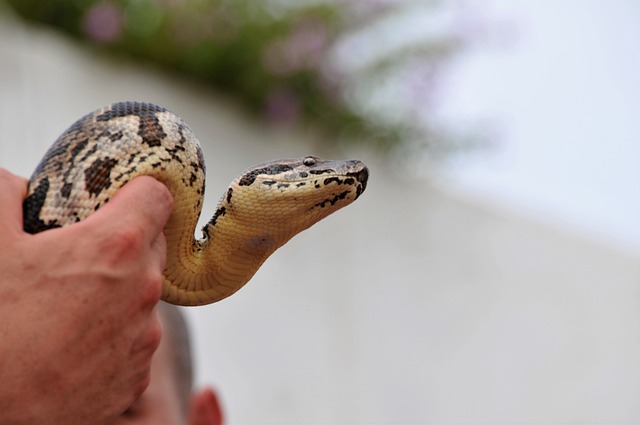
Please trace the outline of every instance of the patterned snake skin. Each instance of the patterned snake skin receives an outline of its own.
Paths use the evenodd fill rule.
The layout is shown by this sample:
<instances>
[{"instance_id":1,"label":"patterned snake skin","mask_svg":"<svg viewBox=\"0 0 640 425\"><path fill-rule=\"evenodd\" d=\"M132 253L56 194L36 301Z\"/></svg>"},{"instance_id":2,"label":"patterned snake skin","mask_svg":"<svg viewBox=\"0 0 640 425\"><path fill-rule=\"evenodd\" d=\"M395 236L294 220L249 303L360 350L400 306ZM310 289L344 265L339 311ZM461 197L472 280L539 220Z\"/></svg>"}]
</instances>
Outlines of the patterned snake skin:
<instances>
[{"instance_id":1,"label":"patterned snake skin","mask_svg":"<svg viewBox=\"0 0 640 425\"><path fill-rule=\"evenodd\" d=\"M145 175L152 176L166 185L174 197L173 212L164 230L167 241L167 264L164 274L163 300L171 303L185 305L209 304L230 296L246 284L266 259L277 249L298 233L357 199L366 188L369 172L361 161L329 161L310 156L304 158L278 160L260 164L248 170L233 181L220 200L213 216L202 230L202 239L195 239L194 232L202 206L205 182L205 165L198 140L182 119L161 107L147 103L124 102L110 105L85 116L72 125L50 148L30 179L28 195L24 203L24 224L26 232L35 233L72 224L87 217L110 199L118 189L136 176Z\"/></svg>"}]
</instances>

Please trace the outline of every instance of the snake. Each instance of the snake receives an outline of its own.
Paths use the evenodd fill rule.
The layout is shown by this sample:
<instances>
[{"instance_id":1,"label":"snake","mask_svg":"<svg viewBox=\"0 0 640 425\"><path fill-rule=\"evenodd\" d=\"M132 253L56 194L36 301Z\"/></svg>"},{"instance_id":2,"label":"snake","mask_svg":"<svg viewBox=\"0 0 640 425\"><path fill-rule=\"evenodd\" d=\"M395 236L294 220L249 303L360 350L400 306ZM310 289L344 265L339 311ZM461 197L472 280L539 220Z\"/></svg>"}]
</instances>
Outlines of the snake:
<instances>
[{"instance_id":1,"label":"snake","mask_svg":"<svg viewBox=\"0 0 640 425\"><path fill-rule=\"evenodd\" d=\"M359 198L367 186L370 171L360 160L326 160L315 156L267 161L251 167L234 179L222 195L212 216L196 238L196 228L203 205L205 186L205 164L200 142L183 119L161 106L149 103L128 101L113 103L86 115L75 122L49 148L29 179L27 195L23 203L23 223L25 231L32 234L70 225L85 219L110 200L119 189L137 176L151 176L167 186L173 197L173 210L163 230L167 244L167 260L163 275L162 300L176 305L193 306L214 303L234 294L250 280L268 257L297 234Z\"/></svg>"}]
</instances>

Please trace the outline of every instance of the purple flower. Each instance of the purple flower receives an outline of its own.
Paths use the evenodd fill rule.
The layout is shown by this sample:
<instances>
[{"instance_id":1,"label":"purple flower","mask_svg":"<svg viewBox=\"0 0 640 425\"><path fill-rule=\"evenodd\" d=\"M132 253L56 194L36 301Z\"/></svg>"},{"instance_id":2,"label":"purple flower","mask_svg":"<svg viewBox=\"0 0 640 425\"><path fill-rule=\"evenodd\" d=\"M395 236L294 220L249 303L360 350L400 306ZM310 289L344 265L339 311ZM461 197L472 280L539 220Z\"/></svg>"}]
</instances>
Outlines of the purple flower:
<instances>
[{"instance_id":1,"label":"purple flower","mask_svg":"<svg viewBox=\"0 0 640 425\"><path fill-rule=\"evenodd\" d=\"M285 89L276 89L267 94L265 101L265 113L268 121L276 126L289 127L295 125L299 120L301 112L301 105L299 99L292 91Z\"/></svg>"},{"instance_id":2,"label":"purple flower","mask_svg":"<svg viewBox=\"0 0 640 425\"><path fill-rule=\"evenodd\" d=\"M123 32L123 12L121 8L113 3L106 2L102 2L93 5L85 13L82 20L82 28L87 37L99 43L110 43L117 39Z\"/></svg>"},{"instance_id":3,"label":"purple flower","mask_svg":"<svg viewBox=\"0 0 640 425\"><path fill-rule=\"evenodd\" d=\"M320 21L312 19L306 19L297 23L287 38L275 40L265 48L263 56L263 65L265 69L273 75L282 76L288 76L297 72L308 69L313 69L321 63L329 44L329 35L327 29L324 24Z\"/></svg>"}]
</instances>

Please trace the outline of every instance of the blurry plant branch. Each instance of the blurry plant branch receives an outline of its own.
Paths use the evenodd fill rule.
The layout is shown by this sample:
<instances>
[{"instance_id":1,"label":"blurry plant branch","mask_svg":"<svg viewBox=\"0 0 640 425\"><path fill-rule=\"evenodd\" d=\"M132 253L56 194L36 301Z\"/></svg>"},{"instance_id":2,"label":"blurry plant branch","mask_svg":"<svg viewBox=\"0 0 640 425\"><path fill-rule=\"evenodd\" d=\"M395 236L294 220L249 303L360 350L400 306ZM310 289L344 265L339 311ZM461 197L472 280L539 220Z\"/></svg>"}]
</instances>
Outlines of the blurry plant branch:
<instances>
[{"instance_id":1,"label":"blurry plant branch","mask_svg":"<svg viewBox=\"0 0 640 425\"><path fill-rule=\"evenodd\" d=\"M386 153L410 143L446 151L451 148L447 139L437 127L403 108L393 111L383 102L376 107L376 94L380 85L392 77L405 79L407 68L420 71L419 78L435 85L433 75L460 50L461 40L458 35L446 33L387 51L380 45L385 36L370 29L383 26L384 19L397 13L402 2L382 1L301 2L238 0L5 0L21 17L56 27L98 48L146 60L197 78L238 99L252 112L277 126L307 126L319 133L325 140L341 144L359 142L369 144ZM428 102L429 86L417 98L421 102ZM402 97L403 90L396 91L389 96Z\"/></svg>"}]
</instances>

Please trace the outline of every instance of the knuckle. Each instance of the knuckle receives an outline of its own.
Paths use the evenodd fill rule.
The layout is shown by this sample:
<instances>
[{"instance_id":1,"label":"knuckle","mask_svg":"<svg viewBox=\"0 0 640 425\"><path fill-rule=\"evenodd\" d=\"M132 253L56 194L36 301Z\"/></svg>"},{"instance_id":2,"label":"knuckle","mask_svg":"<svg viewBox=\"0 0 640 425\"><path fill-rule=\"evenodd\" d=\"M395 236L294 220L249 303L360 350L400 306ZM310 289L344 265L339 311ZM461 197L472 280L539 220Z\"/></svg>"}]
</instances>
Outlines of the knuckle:
<instances>
[{"instance_id":1,"label":"knuckle","mask_svg":"<svg viewBox=\"0 0 640 425\"><path fill-rule=\"evenodd\" d=\"M108 237L104 249L105 254L110 258L112 263L118 263L126 259L136 259L141 254L142 248L143 233L142 229L130 225L128 226L123 226L112 231Z\"/></svg>"},{"instance_id":2,"label":"knuckle","mask_svg":"<svg viewBox=\"0 0 640 425\"><path fill-rule=\"evenodd\" d=\"M149 334L148 339L149 337L149 347L153 353L159 347L163 334L163 330L160 322L156 314L154 312L154 318L150 327Z\"/></svg>"},{"instance_id":3,"label":"knuckle","mask_svg":"<svg viewBox=\"0 0 640 425\"><path fill-rule=\"evenodd\" d=\"M146 277L143 278L141 286L141 301L143 306L152 307L156 305L160 299L162 291L162 287L164 279L161 272L156 270L146 272Z\"/></svg>"}]
</instances>

